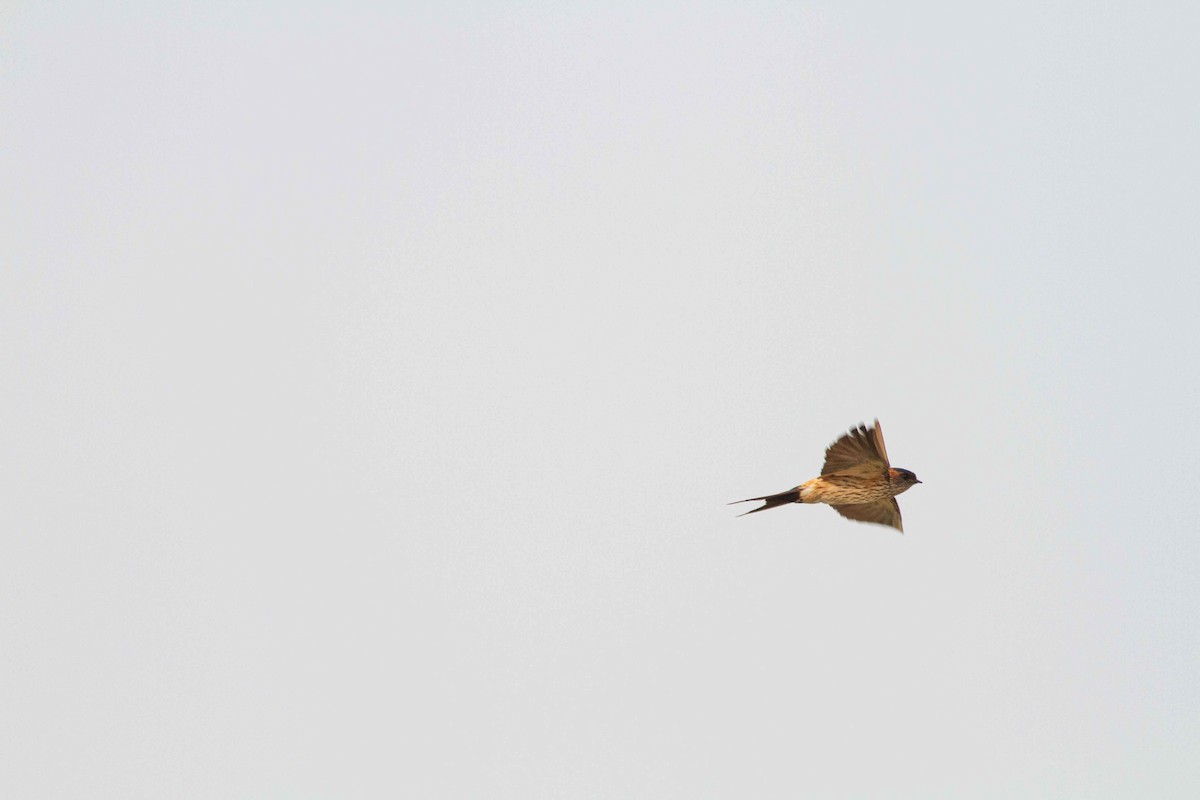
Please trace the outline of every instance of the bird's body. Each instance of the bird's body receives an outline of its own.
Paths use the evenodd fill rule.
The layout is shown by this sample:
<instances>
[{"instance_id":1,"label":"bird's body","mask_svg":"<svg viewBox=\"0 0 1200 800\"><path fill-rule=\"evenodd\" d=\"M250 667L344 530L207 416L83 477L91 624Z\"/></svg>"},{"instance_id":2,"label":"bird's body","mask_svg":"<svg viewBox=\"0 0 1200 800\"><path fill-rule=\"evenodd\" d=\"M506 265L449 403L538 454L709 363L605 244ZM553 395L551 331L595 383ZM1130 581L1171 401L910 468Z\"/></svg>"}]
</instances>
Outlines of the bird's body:
<instances>
[{"instance_id":1,"label":"bird's body","mask_svg":"<svg viewBox=\"0 0 1200 800\"><path fill-rule=\"evenodd\" d=\"M736 502L762 500L766 504L747 513L752 513L792 503L824 503L833 506L841 515L853 520L888 525L903 532L902 519L895 497L920 482L911 471L892 468L889 464L880 425L877 419L871 429L861 425L844 435L828 448L822 474L786 492Z\"/></svg>"},{"instance_id":2,"label":"bird's body","mask_svg":"<svg viewBox=\"0 0 1200 800\"><path fill-rule=\"evenodd\" d=\"M826 503L831 505L867 503L895 496L910 488L911 484L907 484L899 480L893 481L887 470L880 475L874 476L860 476L834 473L817 477L803 484L799 487L802 503Z\"/></svg>"}]
</instances>

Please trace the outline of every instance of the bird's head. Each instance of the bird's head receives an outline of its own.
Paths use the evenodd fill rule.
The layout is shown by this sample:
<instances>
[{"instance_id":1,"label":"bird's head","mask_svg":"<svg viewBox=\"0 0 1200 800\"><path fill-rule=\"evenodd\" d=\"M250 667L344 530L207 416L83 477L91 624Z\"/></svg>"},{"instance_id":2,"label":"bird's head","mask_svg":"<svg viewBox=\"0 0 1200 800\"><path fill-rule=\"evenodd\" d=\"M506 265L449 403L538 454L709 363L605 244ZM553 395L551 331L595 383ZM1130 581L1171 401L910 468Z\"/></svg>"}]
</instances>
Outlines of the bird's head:
<instances>
[{"instance_id":1,"label":"bird's head","mask_svg":"<svg viewBox=\"0 0 1200 800\"><path fill-rule=\"evenodd\" d=\"M906 489L916 484L922 483L913 472L903 469L894 468L889 470L890 476L892 481L901 485Z\"/></svg>"}]
</instances>

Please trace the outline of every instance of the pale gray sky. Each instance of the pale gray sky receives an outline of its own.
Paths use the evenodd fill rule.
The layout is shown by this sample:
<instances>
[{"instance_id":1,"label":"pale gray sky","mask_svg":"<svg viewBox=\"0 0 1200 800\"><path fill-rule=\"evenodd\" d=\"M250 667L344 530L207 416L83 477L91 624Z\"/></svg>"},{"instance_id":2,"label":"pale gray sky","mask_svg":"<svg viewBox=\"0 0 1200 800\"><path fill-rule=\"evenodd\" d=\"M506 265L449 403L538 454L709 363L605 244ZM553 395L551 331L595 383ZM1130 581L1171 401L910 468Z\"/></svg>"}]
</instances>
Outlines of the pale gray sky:
<instances>
[{"instance_id":1,"label":"pale gray sky","mask_svg":"<svg viewBox=\"0 0 1200 800\"><path fill-rule=\"evenodd\" d=\"M1200 68L1195 4L701 3L208 4L8 3L0 19L2 470L0 585L0 790L10 798L1191 798L1200 790L1200 526L1196 523L1200 334ZM738 520L726 501L786 489L817 473L824 447L849 426L879 416L893 461L926 481L902 497L907 535L843 520L828 508L791 507Z\"/></svg>"}]
</instances>

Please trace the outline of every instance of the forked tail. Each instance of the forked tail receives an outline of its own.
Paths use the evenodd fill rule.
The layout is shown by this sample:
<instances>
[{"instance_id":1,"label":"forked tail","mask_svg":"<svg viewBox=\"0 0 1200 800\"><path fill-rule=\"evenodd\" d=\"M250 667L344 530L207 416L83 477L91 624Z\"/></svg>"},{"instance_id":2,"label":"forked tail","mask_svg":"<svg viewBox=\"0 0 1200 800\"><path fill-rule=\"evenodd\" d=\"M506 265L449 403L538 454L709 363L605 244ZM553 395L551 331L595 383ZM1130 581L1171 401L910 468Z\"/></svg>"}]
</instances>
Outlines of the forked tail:
<instances>
[{"instance_id":1,"label":"forked tail","mask_svg":"<svg viewBox=\"0 0 1200 800\"><path fill-rule=\"evenodd\" d=\"M737 516L742 516L754 513L792 503L800 502L800 490L797 486L796 488L780 493L763 497L749 498L745 500L735 501L732 504L755 501L765 501L765 505L754 509Z\"/></svg>"}]
</instances>

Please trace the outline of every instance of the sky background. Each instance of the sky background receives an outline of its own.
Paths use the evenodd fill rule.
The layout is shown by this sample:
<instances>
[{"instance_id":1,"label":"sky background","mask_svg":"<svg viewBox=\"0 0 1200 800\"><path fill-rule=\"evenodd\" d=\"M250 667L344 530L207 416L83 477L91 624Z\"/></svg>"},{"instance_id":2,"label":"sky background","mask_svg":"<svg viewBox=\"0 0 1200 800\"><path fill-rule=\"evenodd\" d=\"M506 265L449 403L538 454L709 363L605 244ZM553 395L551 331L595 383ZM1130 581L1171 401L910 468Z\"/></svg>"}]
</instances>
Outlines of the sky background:
<instances>
[{"instance_id":1,"label":"sky background","mask_svg":"<svg viewBox=\"0 0 1200 800\"><path fill-rule=\"evenodd\" d=\"M0 790L21 798L1192 798L1200 788L1200 527L1197 522L1200 382L1200 64L1195 3L466 3L11 3L0 9L0 365L0 453ZM850 426L880 417L892 460L925 481L900 498L907 533L845 521L828 508L792 506L739 520L727 501L784 490L817 474L825 447Z\"/></svg>"}]
</instances>

